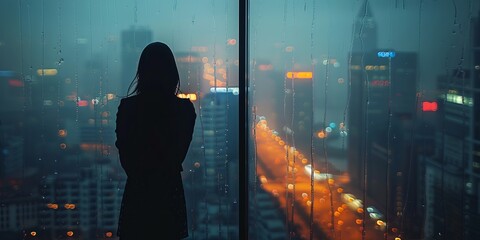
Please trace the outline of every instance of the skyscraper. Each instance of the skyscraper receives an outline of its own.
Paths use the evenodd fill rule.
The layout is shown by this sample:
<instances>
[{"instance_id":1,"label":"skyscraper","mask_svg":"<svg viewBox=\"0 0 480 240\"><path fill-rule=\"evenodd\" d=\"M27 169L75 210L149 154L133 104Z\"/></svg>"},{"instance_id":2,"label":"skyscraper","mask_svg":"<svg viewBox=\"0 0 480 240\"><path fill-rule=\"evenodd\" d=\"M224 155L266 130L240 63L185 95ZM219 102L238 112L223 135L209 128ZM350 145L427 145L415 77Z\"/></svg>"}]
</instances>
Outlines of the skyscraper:
<instances>
[{"instance_id":1,"label":"skyscraper","mask_svg":"<svg viewBox=\"0 0 480 240\"><path fill-rule=\"evenodd\" d=\"M360 8L355 20L353 31L353 35L354 41L353 43L352 52L368 52L377 49L377 32L376 23L374 19L372 11L371 11L369 2L365 1L361 8Z\"/></svg>"},{"instance_id":2,"label":"skyscraper","mask_svg":"<svg viewBox=\"0 0 480 240\"><path fill-rule=\"evenodd\" d=\"M354 29L354 44L351 54L350 76L351 90L347 127L349 131L348 140L348 169L353 187L366 192L371 202L364 203L367 207L374 206L382 212L387 222L393 227L400 226L404 213L404 205L407 201L407 191L414 191L407 181L413 181L406 175L411 171L415 172L415 166L411 164L412 160L416 156L411 154L413 146L411 139L414 130L416 109L416 99L417 57L416 52L403 52L392 49L383 49L376 46L376 26L367 2L360 9Z\"/></svg>"},{"instance_id":3,"label":"skyscraper","mask_svg":"<svg viewBox=\"0 0 480 240\"><path fill-rule=\"evenodd\" d=\"M203 198L196 201L198 212L193 221L199 223L194 234L196 234L207 239L217 239L230 238L238 235L238 218L239 180L237 171L239 162L239 152L237 139L239 127L238 108L239 100L238 95L239 87L231 88L217 87L219 88L212 88L210 92L200 99L201 105L197 117L202 128L195 128L203 132L194 132L194 136L203 135L204 161L200 163L200 169L203 173L202 179L197 179L203 183L192 183L197 185L203 186L202 192Z\"/></svg>"},{"instance_id":4,"label":"skyscraper","mask_svg":"<svg viewBox=\"0 0 480 240\"><path fill-rule=\"evenodd\" d=\"M179 74L180 80L180 89L183 93L188 94L200 92L203 79L202 80L203 71L203 67L202 58L199 53L195 52L179 52L175 54L176 58L176 62Z\"/></svg>"},{"instance_id":5,"label":"skyscraper","mask_svg":"<svg viewBox=\"0 0 480 240\"><path fill-rule=\"evenodd\" d=\"M122 72L120 95L126 94L129 86L135 76L136 70L138 65L138 61L141 53L148 43L149 44L152 40L153 34L151 30L147 28L132 26L132 27L121 32L121 50Z\"/></svg>"},{"instance_id":6,"label":"skyscraper","mask_svg":"<svg viewBox=\"0 0 480 240\"><path fill-rule=\"evenodd\" d=\"M480 61L480 19L478 15L471 23L469 49L465 52L471 54L465 56L465 63L447 71L451 74L438 77L437 82L439 108L438 127L436 134L436 143L438 147L435 156L426 159L425 174L425 199L426 203L425 228L425 237L439 239L480 239L480 231L477 227L480 223L480 123Z\"/></svg>"}]
</instances>

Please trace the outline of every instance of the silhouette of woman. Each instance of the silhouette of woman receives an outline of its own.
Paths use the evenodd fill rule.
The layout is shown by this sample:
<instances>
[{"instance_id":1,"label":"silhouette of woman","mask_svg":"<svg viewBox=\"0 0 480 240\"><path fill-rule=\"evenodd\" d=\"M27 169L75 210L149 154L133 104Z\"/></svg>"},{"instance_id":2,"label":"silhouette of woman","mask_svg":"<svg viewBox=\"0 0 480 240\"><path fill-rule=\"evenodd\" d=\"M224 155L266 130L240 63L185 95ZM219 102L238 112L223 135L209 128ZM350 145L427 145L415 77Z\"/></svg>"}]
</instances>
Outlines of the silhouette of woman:
<instances>
[{"instance_id":1,"label":"silhouette of woman","mask_svg":"<svg viewBox=\"0 0 480 240\"><path fill-rule=\"evenodd\" d=\"M118 150L121 164L127 175L127 179L121 207L117 234L121 240L167 239L180 239L188 236L187 219L184 190L181 176L182 164L191 143L196 116L194 106L190 100L175 97L179 87L180 80L174 56L170 49L166 44L159 42L152 42L145 47L140 57L135 78L130 87L135 83L133 92L128 91L127 96L121 99L116 118L116 140L115 144Z\"/></svg>"}]
</instances>

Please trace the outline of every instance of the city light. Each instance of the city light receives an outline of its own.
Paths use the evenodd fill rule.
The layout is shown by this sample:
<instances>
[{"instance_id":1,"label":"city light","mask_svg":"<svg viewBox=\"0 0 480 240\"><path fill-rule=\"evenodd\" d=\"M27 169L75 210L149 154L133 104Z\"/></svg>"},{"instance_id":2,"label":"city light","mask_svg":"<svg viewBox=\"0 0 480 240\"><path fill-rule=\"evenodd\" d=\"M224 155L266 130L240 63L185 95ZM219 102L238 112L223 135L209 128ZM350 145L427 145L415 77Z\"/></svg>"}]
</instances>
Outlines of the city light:
<instances>
[{"instance_id":1,"label":"city light","mask_svg":"<svg viewBox=\"0 0 480 240\"><path fill-rule=\"evenodd\" d=\"M228 39L227 42L228 45L236 45L237 42L236 39Z\"/></svg>"},{"instance_id":2,"label":"city light","mask_svg":"<svg viewBox=\"0 0 480 240\"><path fill-rule=\"evenodd\" d=\"M259 63L258 68L260 71L264 71L273 70L273 65L271 64L260 64Z\"/></svg>"},{"instance_id":3,"label":"city light","mask_svg":"<svg viewBox=\"0 0 480 240\"><path fill-rule=\"evenodd\" d=\"M314 179L318 181L330 179L334 176L332 174L324 173L320 173L320 171L318 170L314 170ZM309 163L307 166L306 164L304 168L306 173L311 176L311 166Z\"/></svg>"},{"instance_id":4,"label":"city light","mask_svg":"<svg viewBox=\"0 0 480 240\"><path fill-rule=\"evenodd\" d=\"M381 218L383 218L383 214L376 208L372 206L368 206L370 207L366 207L368 208L366 209L369 214L370 218L377 220Z\"/></svg>"},{"instance_id":5,"label":"city light","mask_svg":"<svg viewBox=\"0 0 480 240\"><path fill-rule=\"evenodd\" d=\"M58 136L61 137L66 137L67 135L67 131L65 129L62 129L58 130Z\"/></svg>"},{"instance_id":6,"label":"city light","mask_svg":"<svg viewBox=\"0 0 480 240\"><path fill-rule=\"evenodd\" d=\"M177 94L177 97L184 99L191 99L189 100L193 101L197 100L197 95L194 93L187 93L189 94L179 93L181 94Z\"/></svg>"},{"instance_id":7,"label":"city light","mask_svg":"<svg viewBox=\"0 0 480 240\"><path fill-rule=\"evenodd\" d=\"M264 176L260 176L260 178L259 178L261 183L264 184L266 184L268 181L266 177Z\"/></svg>"},{"instance_id":8,"label":"city light","mask_svg":"<svg viewBox=\"0 0 480 240\"><path fill-rule=\"evenodd\" d=\"M226 86L226 82L222 81L217 79L217 80L214 81L214 80L209 81L209 85L213 87L217 86L215 87L219 88L217 87L224 87Z\"/></svg>"},{"instance_id":9,"label":"city light","mask_svg":"<svg viewBox=\"0 0 480 240\"><path fill-rule=\"evenodd\" d=\"M393 51L381 51L377 53L377 56L381 58L391 58L395 57L396 53Z\"/></svg>"},{"instance_id":10,"label":"city light","mask_svg":"<svg viewBox=\"0 0 480 240\"><path fill-rule=\"evenodd\" d=\"M423 102L422 103L422 111L425 112L436 112L438 110L438 106L437 102L429 102L425 101Z\"/></svg>"},{"instance_id":11,"label":"city light","mask_svg":"<svg viewBox=\"0 0 480 240\"><path fill-rule=\"evenodd\" d=\"M0 70L0 77L12 77L14 76L14 72L12 71L4 70Z\"/></svg>"},{"instance_id":12,"label":"city light","mask_svg":"<svg viewBox=\"0 0 480 240\"><path fill-rule=\"evenodd\" d=\"M317 133L317 137L321 139L325 138L327 135L327 133L322 130Z\"/></svg>"},{"instance_id":13,"label":"city light","mask_svg":"<svg viewBox=\"0 0 480 240\"><path fill-rule=\"evenodd\" d=\"M58 204L52 203L48 203L47 206L47 208L52 209L58 209Z\"/></svg>"},{"instance_id":14,"label":"city light","mask_svg":"<svg viewBox=\"0 0 480 240\"><path fill-rule=\"evenodd\" d=\"M311 72L287 72L286 75L287 78L294 79L309 79L313 78L313 73Z\"/></svg>"},{"instance_id":15,"label":"city light","mask_svg":"<svg viewBox=\"0 0 480 240\"><path fill-rule=\"evenodd\" d=\"M215 79L213 75L206 73L204 73L203 76L204 79L210 81L215 81Z\"/></svg>"},{"instance_id":16,"label":"city light","mask_svg":"<svg viewBox=\"0 0 480 240\"><path fill-rule=\"evenodd\" d=\"M88 106L88 101L86 100L80 100L77 102L77 106L81 107L85 107Z\"/></svg>"},{"instance_id":17,"label":"city light","mask_svg":"<svg viewBox=\"0 0 480 240\"><path fill-rule=\"evenodd\" d=\"M469 106L473 106L473 99L470 97L468 97L452 93L447 93L446 96L446 101L449 102L464 105ZM443 94L442 97L443 98L444 98Z\"/></svg>"},{"instance_id":18,"label":"city light","mask_svg":"<svg viewBox=\"0 0 480 240\"><path fill-rule=\"evenodd\" d=\"M67 209L68 209L72 210L76 208L76 205L75 204L71 204L67 203L68 204L64 204L64 208Z\"/></svg>"},{"instance_id":19,"label":"city light","mask_svg":"<svg viewBox=\"0 0 480 240\"><path fill-rule=\"evenodd\" d=\"M16 79L11 79L9 80L8 81L8 85L12 87L23 87L24 85L25 84L21 81Z\"/></svg>"},{"instance_id":20,"label":"city light","mask_svg":"<svg viewBox=\"0 0 480 240\"><path fill-rule=\"evenodd\" d=\"M366 65L365 68L365 70L370 71L383 71L387 69L388 68L384 65Z\"/></svg>"},{"instance_id":21,"label":"city light","mask_svg":"<svg viewBox=\"0 0 480 240\"><path fill-rule=\"evenodd\" d=\"M370 82L370 86L379 87L383 87L390 86L390 81L388 80L373 80Z\"/></svg>"},{"instance_id":22,"label":"city light","mask_svg":"<svg viewBox=\"0 0 480 240\"><path fill-rule=\"evenodd\" d=\"M210 92L215 93L223 93L230 92L234 94L232 95L238 95L239 93L239 88L237 87L212 87L211 89L210 87Z\"/></svg>"},{"instance_id":23,"label":"city light","mask_svg":"<svg viewBox=\"0 0 480 240\"><path fill-rule=\"evenodd\" d=\"M57 75L58 72L57 69L38 69L37 71L37 75L42 76L53 76Z\"/></svg>"},{"instance_id":24,"label":"city light","mask_svg":"<svg viewBox=\"0 0 480 240\"><path fill-rule=\"evenodd\" d=\"M342 193L341 196L342 201L352 210L357 212L361 209L362 213L363 211L363 204L362 200L356 198L353 194L347 193Z\"/></svg>"},{"instance_id":25,"label":"city light","mask_svg":"<svg viewBox=\"0 0 480 240\"><path fill-rule=\"evenodd\" d=\"M107 93L109 94L106 94L107 100L113 100L115 98L115 94L111 93Z\"/></svg>"}]
</instances>

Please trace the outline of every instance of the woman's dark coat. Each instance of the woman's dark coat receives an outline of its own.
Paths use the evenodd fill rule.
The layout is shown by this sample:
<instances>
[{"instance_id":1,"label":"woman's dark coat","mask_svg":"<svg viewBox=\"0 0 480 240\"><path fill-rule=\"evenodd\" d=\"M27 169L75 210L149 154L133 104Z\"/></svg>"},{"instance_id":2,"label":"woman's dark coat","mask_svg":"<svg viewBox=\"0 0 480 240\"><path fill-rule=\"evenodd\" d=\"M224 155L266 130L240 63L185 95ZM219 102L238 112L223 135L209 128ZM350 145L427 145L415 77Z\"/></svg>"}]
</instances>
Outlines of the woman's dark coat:
<instances>
[{"instance_id":1,"label":"woman's dark coat","mask_svg":"<svg viewBox=\"0 0 480 240\"><path fill-rule=\"evenodd\" d=\"M122 99L118 108L116 124L116 140L115 144L118 149L121 164L127 175L127 180L121 206L118 233L122 240L127 239L179 239L188 236L187 220L184 190L181 175L182 165L192 139L196 115L192 102L187 99L180 99L173 95L169 97L160 97L136 95Z\"/></svg>"}]
</instances>

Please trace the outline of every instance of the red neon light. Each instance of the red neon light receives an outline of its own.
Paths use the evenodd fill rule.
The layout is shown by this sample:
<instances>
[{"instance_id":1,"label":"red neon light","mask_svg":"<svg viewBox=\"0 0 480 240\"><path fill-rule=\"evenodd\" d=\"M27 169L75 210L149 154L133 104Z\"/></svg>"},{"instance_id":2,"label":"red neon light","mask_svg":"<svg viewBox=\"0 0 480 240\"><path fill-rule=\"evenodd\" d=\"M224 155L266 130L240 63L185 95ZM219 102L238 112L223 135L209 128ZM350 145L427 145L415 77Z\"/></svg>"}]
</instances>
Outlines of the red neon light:
<instances>
[{"instance_id":1,"label":"red neon light","mask_svg":"<svg viewBox=\"0 0 480 240\"><path fill-rule=\"evenodd\" d=\"M82 107L88 106L88 101L86 100L81 100L77 102L77 106Z\"/></svg>"},{"instance_id":2,"label":"red neon light","mask_svg":"<svg viewBox=\"0 0 480 240\"><path fill-rule=\"evenodd\" d=\"M8 79L8 84L13 87L23 87L24 85L22 81L15 79L10 79L9 81Z\"/></svg>"},{"instance_id":3,"label":"red neon light","mask_svg":"<svg viewBox=\"0 0 480 240\"><path fill-rule=\"evenodd\" d=\"M424 101L423 103L422 101L422 111L425 112L433 112L437 111L438 107L438 106L437 102L428 102Z\"/></svg>"},{"instance_id":4,"label":"red neon light","mask_svg":"<svg viewBox=\"0 0 480 240\"><path fill-rule=\"evenodd\" d=\"M370 83L371 86L380 87L388 86L390 85L390 81L386 80L372 80Z\"/></svg>"}]
</instances>

